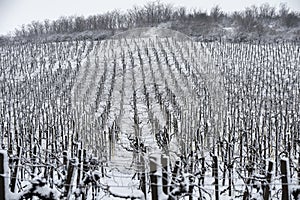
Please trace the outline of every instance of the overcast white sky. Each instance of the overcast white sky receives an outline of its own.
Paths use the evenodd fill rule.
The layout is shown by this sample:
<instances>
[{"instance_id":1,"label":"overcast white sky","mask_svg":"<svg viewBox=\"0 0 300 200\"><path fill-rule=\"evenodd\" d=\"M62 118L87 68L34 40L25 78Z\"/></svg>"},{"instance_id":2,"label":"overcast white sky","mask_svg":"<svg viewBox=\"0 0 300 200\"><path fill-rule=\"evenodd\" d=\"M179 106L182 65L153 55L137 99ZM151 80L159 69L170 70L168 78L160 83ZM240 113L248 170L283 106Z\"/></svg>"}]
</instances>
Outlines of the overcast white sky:
<instances>
[{"instance_id":1,"label":"overcast white sky","mask_svg":"<svg viewBox=\"0 0 300 200\"><path fill-rule=\"evenodd\" d=\"M150 0L0 0L0 34L6 34L23 24L27 24L34 20L41 21L45 19L56 19L61 16L78 15L89 16L87 15L98 14L115 9L123 10L124 11L131 8L134 5L143 5ZM243 10L245 7L253 5L260 5L263 3L267 2L272 6L279 7L280 2L286 3L293 11L300 11L300 0L160 0L160 2L166 3L170 3L175 6L184 6L188 8L198 8L209 11L213 6L218 5L222 8L223 11L229 11Z\"/></svg>"}]
</instances>

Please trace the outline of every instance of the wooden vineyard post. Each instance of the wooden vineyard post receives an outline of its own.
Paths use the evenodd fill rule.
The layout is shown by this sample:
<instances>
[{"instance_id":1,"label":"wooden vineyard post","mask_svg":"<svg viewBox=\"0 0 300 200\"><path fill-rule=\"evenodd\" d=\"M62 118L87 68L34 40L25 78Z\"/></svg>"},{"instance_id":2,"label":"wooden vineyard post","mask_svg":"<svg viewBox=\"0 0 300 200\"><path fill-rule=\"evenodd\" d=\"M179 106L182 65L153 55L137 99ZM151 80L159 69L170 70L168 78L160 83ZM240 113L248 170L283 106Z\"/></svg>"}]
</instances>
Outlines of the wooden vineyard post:
<instances>
[{"instance_id":1,"label":"wooden vineyard post","mask_svg":"<svg viewBox=\"0 0 300 200\"><path fill-rule=\"evenodd\" d=\"M14 171L12 175L11 182L11 192L15 192L16 186L16 182L18 174L18 170L19 170L18 168L20 161L22 153L22 149L19 145L17 148L18 154L18 158L16 162L16 165Z\"/></svg>"},{"instance_id":2,"label":"wooden vineyard post","mask_svg":"<svg viewBox=\"0 0 300 200\"><path fill-rule=\"evenodd\" d=\"M78 158L79 159L77 173L77 186L81 184L81 182L83 175L83 149L79 149Z\"/></svg>"},{"instance_id":3,"label":"wooden vineyard post","mask_svg":"<svg viewBox=\"0 0 300 200\"><path fill-rule=\"evenodd\" d=\"M213 172L213 175L215 179L214 183L215 185L215 200L219 200L219 188L218 173L218 161L217 156L213 156L213 168L212 166L213 170L212 168Z\"/></svg>"},{"instance_id":4,"label":"wooden vineyard post","mask_svg":"<svg viewBox=\"0 0 300 200\"><path fill-rule=\"evenodd\" d=\"M65 198L66 196L68 200L70 197L70 196L72 189L72 185L71 185L73 181L74 173L75 164L71 162L69 164L67 175L65 186Z\"/></svg>"},{"instance_id":5,"label":"wooden vineyard post","mask_svg":"<svg viewBox=\"0 0 300 200\"><path fill-rule=\"evenodd\" d=\"M298 183L300 186L300 152L299 150L298 157L298 176L297 174L298 178Z\"/></svg>"},{"instance_id":6,"label":"wooden vineyard post","mask_svg":"<svg viewBox=\"0 0 300 200\"><path fill-rule=\"evenodd\" d=\"M287 170L289 169L288 165L288 161L285 159L281 159L280 164L281 162L281 172L282 188L282 200L290 200L289 195L289 187L288 189L289 185L288 185L289 183L288 179L289 177L288 172Z\"/></svg>"},{"instance_id":7,"label":"wooden vineyard post","mask_svg":"<svg viewBox=\"0 0 300 200\"><path fill-rule=\"evenodd\" d=\"M5 176L7 176L7 171L6 173L5 167L8 163L7 162L7 153L3 150L1 150L0 153L0 199L2 200L6 200L6 194L8 189L8 185L9 183L5 182L9 179Z\"/></svg>"},{"instance_id":8,"label":"wooden vineyard post","mask_svg":"<svg viewBox=\"0 0 300 200\"><path fill-rule=\"evenodd\" d=\"M161 157L162 171L162 178L163 192L167 195L169 193L168 186L168 181L169 183L168 176L168 165L169 161L167 156L166 155L162 155Z\"/></svg>"},{"instance_id":9,"label":"wooden vineyard post","mask_svg":"<svg viewBox=\"0 0 300 200\"><path fill-rule=\"evenodd\" d=\"M151 188L152 200L158 200L158 182L157 173L156 175L157 171L157 157L155 156L151 156L150 159L150 174Z\"/></svg>"},{"instance_id":10,"label":"wooden vineyard post","mask_svg":"<svg viewBox=\"0 0 300 200\"><path fill-rule=\"evenodd\" d=\"M201 172L199 182L199 186L204 186L205 171L205 157L201 157L203 158L200 158L201 168Z\"/></svg>"},{"instance_id":11,"label":"wooden vineyard post","mask_svg":"<svg viewBox=\"0 0 300 200\"><path fill-rule=\"evenodd\" d=\"M228 171L229 175L228 173L229 187L229 192L228 190L229 196L232 196L232 181L233 183L232 177L233 165L231 162L228 167Z\"/></svg>"},{"instance_id":12,"label":"wooden vineyard post","mask_svg":"<svg viewBox=\"0 0 300 200\"><path fill-rule=\"evenodd\" d=\"M143 156L141 156L141 174L140 187L142 191L144 194L145 199L147 199L146 178L146 173L145 160Z\"/></svg>"},{"instance_id":13,"label":"wooden vineyard post","mask_svg":"<svg viewBox=\"0 0 300 200\"><path fill-rule=\"evenodd\" d=\"M68 168L68 153L69 152L65 151L63 153L63 164L66 169Z\"/></svg>"},{"instance_id":14,"label":"wooden vineyard post","mask_svg":"<svg viewBox=\"0 0 300 200\"><path fill-rule=\"evenodd\" d=\"M266 176L267 181L266 186L264 192L264 200L269 200L270 198L270 186L272 174L273 168L273 162L271 161L269 161L267 173L267 178Z\"/></svg>"}]
</instances>

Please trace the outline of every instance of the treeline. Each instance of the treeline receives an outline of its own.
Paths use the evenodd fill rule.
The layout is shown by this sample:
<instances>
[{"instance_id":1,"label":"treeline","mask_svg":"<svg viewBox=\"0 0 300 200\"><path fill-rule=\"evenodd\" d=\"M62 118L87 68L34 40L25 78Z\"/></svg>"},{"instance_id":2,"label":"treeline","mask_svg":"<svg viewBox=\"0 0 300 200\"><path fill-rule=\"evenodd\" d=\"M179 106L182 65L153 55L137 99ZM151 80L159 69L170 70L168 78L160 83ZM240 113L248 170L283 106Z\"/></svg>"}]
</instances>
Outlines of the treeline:
<instances>
[{"instance_id":1,"label":"treeline","mask_svg":"<svg viewBox=\"0 0 300 200\"><path fill-rule=\"evenodd\" d=\"M116 10L97 15L92 15L87 17L79 16L60 17L59 19L52 21L48 20L40 21L34 21L30 24L24 25L14 30L14 36L18 38L34 38L43 36L80 33L84 32L97 33L103 38L115 34L116 32L138 27L161 26L181 31L191 36L199 37L216 35L220 36L228 34L223 28L229 27L234 29L236 33L254 33L259 36L263 35L270 32L276 30L284 28L291 29L295 27L299 27L300 14L289 9L286 4L281 4L278 9L266 3L259 6L254 5L246 8L242 11L230 13L226 13L218 6L213 7L209 12L198 9L188 9L184 7L175 7L170 4L165 4L158 1L146 3L144 6L136 6L124 12Z\"/></svg>"}]
</instances>

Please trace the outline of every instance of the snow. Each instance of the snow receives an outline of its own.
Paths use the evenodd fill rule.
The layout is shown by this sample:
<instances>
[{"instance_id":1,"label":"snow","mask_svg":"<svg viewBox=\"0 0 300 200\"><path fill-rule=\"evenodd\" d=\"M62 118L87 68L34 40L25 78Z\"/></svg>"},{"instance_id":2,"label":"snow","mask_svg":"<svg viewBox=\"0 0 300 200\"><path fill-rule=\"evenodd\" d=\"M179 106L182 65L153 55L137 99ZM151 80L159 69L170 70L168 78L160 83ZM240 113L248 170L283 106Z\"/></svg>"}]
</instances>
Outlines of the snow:
<instances>
[{"instance_id":1,"label":"snow","mask_svg":"<svg viewBox=\"0 0 300 200\"><path fill-rule=\"evenodd\" d=\"M214 179L211 175L211 161L209 153L219 148L223 154L228 153L225 146L220 147L219 139L226 139L230 135L232 140L226 142L234 151L231 159L235 159L233 165L232 179L234 183L233 196L240 195L246 186L245 180L251 178L259 179L248 185L252 197L261 198L261 189L257 190L251 186L259 185L264 178L258 169L249 177L244 165L238 165L239 155L236 149L241 148L247 164L249 160L245 152L252 141L246 141L240 146L238 142L241 130L252 136L254 130L248 130L243 120L249 115L257 114L254 110L250 110L239 95L244 95L242 86L237 84L231 90L237 101L235 105L239 110L244 105L246 113L231 113L224 91L228 90L223 75L224 68L234 75L232 81L242 80L244 85L260 81L248 76L243 70L248 70L247 59L240 63L235 63L235 59L240 60L244 55L237 54L232 56L230 52L240 52L259 47L249 44L230 44L222 46L218 43L199 43L171 38L163 39L153 38L159 31L152 28L143 33L147 38L134 39L130 38L107 40L97 44L79 42L75 52L75 43L52 44L56 48L61 48L73 55L69 60L71 67L66 62L62 62L60 57L64 55L59 49L54 55L45 58L46 66L42 69L48 73L43 75L44 83L37 84L40 91L46 92L45 102L41 102L41 109L35 107L35 93L31 93L25 100L29 102L27 106L31 113L28 121L16 122L25 125L32 122L33 126L42 125L33 131L36 135L48 128L42 124L46 118L59 134L52 138L50 142L61 145L63 133L69 139L63 152L68 152L69 162L72 154L78 154L77 150L86 148L90 167L93 159L99 162L94 170L85 171L82 176L93 178L88 185L88 199L96 198L103 199L120 199L120 197L144 198L139 186L138 174L142 172L147 175L149 171L149 157L156 154L158 169L155 175L159 177L159 199L168 199L162 190L160 154L168 154L171 166L182 157L186 156L192 151L200 157L205 157L205 184L200 186L205 196L214 198ZM34 189L36 194L47 197L52 194L57 200L63 192L55 188L63 185L65 180L59 177L60 173L66 173L67 166L61 166L63 161L60 157L63 151L57 152L58 159L50 165L59 166L55 175L53 188L41 177L34 173L35 177L30 180L22 180L23 192L12 194L8 192L9 198L17 199L38 184L43 185ZM36 78L38 82L42 70L38 68L22 73L15 77L20 86L22 76L30 87L21 94L26 96L37 83L26 78ZM187 167L180 172L174 191L180 193L182 188L187 191L189 184L198 184L198 176L194 182L188 181L192 175ZM276 113L270 113L272 118L267 126L261 127L269 114L269 107L260 109L261 115L256 118L259 132L266 135L268 125L274 130ZM225 185L219 184L222 199L232 199L227 192L228 168L220 158L219 181L223 180L223 174L225 174ZM44 134L42 141L38 143L42 162L44 162L45 152L52 153L52 148ZM78 169L83 168L83 164L77 161L71 186L74 193L79 195L81 190L77 188L83 183L77 183ZM7 119L13 118L4 111L5 118L4 127L13 133L18 129L18 124L12 124ZM8 95L0 102L1 106L7 110L13 110L15 100L7 101ZM280 177L272 173L274 193L280 190ZM296 80L298 71L290 78L286 73L281 77L287 85L289 78ZM240 121L236 122L239 129L234 131L230 123L238 116ZM94 183L98 189L97 197L93 197L92 187ZM170 135L170 141L163 141L164 130ZM275 158L275 148L271 148L269 158ZM219 65L220 53L224 53L223 65ZM203 87L208 91L211 100L205 97ZM141 171L141 160L145 160L145 170ZM68 117L59 115L63 111L68 111ZM198 130L202 145L196 140ZM269 54L269 62L277 61ZM76 59L81 60L78 72ZM25 119L27 115L23 110L20 114ZM271 71L267 71L264 76L272 76ZM288 126L289 137L292 137L292 131ZM188 165L191 160L180 160ZM5 177L9 177L9 168L5 173ZM289 91L296 85L288 85ZM298 187L292 187L291 192L296 191ZM296 91L293 97L295 99L299 96ZM26 149L30 148L27 143L23 143ZM27 140L38 140L42 138L30 138ZM62 45L71 45L70 50ZM294 179L290 179L289 183L295 184ZM66 91L71 98L64 97ZM173 127L177 123L178 133ZM210 110L206 116L203 110ZM71 84L67 91L64 86ZM158 136L165 144L159 143ZM249 65L257 65L257 60ZM222 155L222 159L227 159L227 155ZM266 95L267 91L263 89L262 94ZM5 85L3 93L8 91ZM79 149L71 151L74 146ZM61 128L64 123L69 125ZM244 66L241 72L240 64ZM272 135L270 141L276 138ZM251 148L257 148L256 143ZM150 185L147 181L147 191ZM73 193L69 198L75 198ZM27 62L34 62L30 58ZM146 105L149 100L149 109ZM95 100L99 101L97 107ZM194 194L199 194L195 189ZM50 79L53 75L56 79ZM5 143L8 137L4 137ZM273 72L279 73L277 69Z\"/></svg>"}]
</instances>

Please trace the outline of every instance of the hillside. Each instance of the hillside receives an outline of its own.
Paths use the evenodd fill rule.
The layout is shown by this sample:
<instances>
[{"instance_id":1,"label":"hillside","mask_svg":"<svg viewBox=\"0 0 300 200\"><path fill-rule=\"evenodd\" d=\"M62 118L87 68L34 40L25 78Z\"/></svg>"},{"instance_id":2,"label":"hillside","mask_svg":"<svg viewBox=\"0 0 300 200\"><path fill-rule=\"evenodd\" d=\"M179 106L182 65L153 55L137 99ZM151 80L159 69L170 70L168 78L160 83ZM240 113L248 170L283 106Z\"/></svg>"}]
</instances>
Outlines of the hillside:
<instances>
[{"instance_id":1,"label":"hillside","mask_svg":"<svg viewBox=\"0 0 300 200\"><path fill-rule=\"evenodd\" d=\"M230 43L225 41L205 42L196 42L176 32L152 28L128 32L111 39L99 41L91 40L41 43L15 44L1 46L0 78L1 98L0 104L1 112L0 141L2 145L0 155L8 154L10 161L5 170L10 171L10 175L3 179L7 186L11 181L10 192L6 191L7 199L20 197L24 194L58 199L63 196L67 198L92 199L132 198L141 199L155 195L160 199L224 198L231 199L254 198L281 199L281 195L298 195L296 186L299 182L299 121L300 117L299 48L298 43L288 42L264 44L256 43ZM286 164L289 170L285 173L282 168ZM289 185L287 192L282 185ZM290 179L282 179L287 173Z\"/></svg>"}]
</instances>

